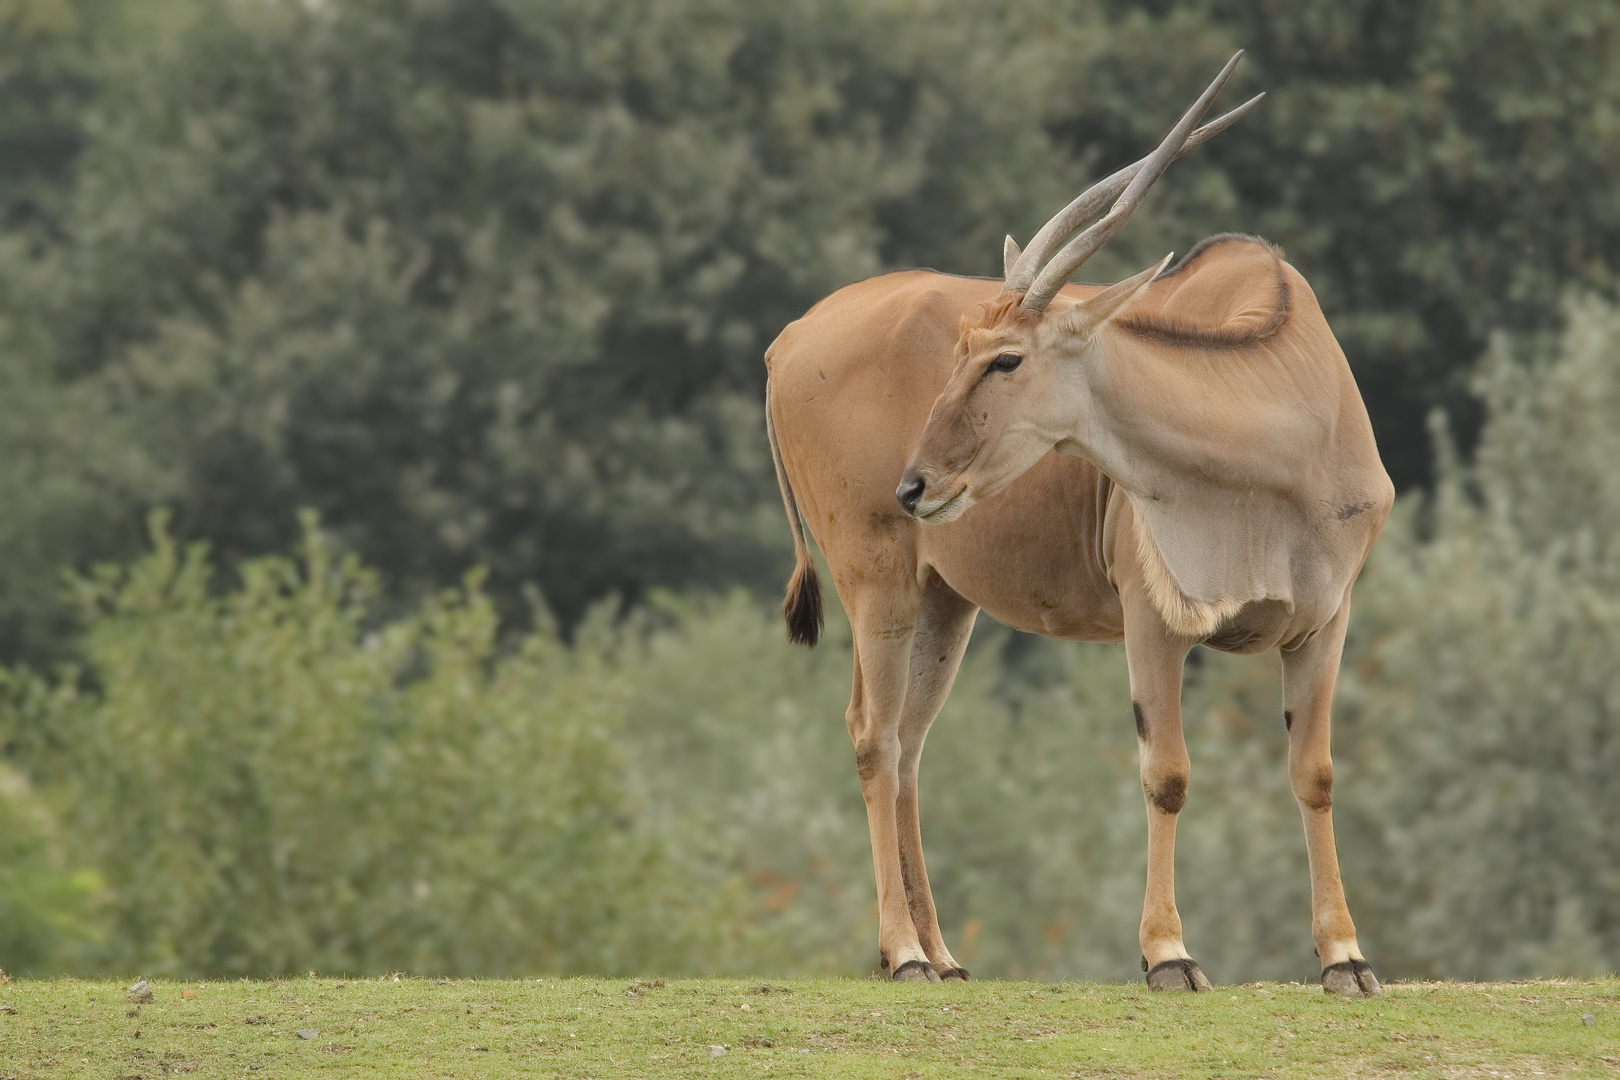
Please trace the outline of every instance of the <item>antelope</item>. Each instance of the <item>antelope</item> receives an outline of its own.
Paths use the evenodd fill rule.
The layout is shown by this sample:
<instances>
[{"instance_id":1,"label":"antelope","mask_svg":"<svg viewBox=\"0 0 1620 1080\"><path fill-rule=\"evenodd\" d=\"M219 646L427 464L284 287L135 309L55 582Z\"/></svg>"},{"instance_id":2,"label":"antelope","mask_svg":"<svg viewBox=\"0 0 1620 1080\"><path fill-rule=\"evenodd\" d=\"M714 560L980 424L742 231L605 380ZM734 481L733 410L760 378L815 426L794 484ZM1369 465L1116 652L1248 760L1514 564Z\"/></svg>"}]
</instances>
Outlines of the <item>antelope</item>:
<instances>
[{"instance_id":1,"label":"antelope","mask_svg":"<svg viewBox=\"0 0 1620 1080\"><path fill-rule=\"evenodd\" d=\"M1312 929L1325 992L1342 996L1380 993L1346 905L1331 820L1330 707L1349 615L1351 587L1392 506L1395 491L1379 459L1369 418L1345 358L1304 278L1263 240L1230 234L1205 239L1168 271L1170 258L1110 287L1067 284L1086 259L1117 233L1170 162L1241 119L1264 95L1194 130L1242 56L1239 52L1151 154L1085 190L1020 249L1008 236L1001 282L912 269L841 287L784 329L767 351L766 427L796 554L783 608L791 641L814 647L823 625L821 593L805 530L818 542L854 635L853 689L846 719L868 818L878 898L880 967L896 981L968 979L943 939L924 863L917 800L923 741L953 683L979 609L1014 628L1062 639L1125 643L1147 816L1148 868L1139 939L1147 985L1156 990L1208 990L1210 982L1184 946L1173 881L1174 837L1190 779L1180 713L1183 663L1194 644L1237 653L1281 650L1289 780L1303 819L1312 887ZM1108 211L1059 250L1058 244L1107 206Z\"/></svg>"}]
</instances>

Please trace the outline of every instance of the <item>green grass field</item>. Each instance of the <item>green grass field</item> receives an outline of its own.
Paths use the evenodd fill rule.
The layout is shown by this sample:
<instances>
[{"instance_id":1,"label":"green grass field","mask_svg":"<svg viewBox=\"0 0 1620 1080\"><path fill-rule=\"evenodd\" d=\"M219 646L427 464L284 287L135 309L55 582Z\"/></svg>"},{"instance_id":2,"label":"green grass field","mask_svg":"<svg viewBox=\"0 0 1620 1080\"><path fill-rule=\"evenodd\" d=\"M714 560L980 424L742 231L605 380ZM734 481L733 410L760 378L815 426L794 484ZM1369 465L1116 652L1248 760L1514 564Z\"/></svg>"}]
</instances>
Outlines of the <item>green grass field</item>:
<instances>
[{"instance_id":1,"label":"green grass field","mask_svg":"<svg viewBox=\"0 0 1620 1080\"><path fill-rule=\"evenodd\" d=\"M934 986L863 980L441 980L392 978L153 983L150 1003L131 1001L126 983L61 979L0 983L0 1078L34 1078L298 1077L322 1074L446 1077L946 1077L969 1076L1382 1077L1620 1076L1620 978L1499 984L1395 983L1379 999L1331 1001L1312 985L1249 984L1197 996L1152 994L1140 986L982 981Z\"/></svg>"}]
</instances>

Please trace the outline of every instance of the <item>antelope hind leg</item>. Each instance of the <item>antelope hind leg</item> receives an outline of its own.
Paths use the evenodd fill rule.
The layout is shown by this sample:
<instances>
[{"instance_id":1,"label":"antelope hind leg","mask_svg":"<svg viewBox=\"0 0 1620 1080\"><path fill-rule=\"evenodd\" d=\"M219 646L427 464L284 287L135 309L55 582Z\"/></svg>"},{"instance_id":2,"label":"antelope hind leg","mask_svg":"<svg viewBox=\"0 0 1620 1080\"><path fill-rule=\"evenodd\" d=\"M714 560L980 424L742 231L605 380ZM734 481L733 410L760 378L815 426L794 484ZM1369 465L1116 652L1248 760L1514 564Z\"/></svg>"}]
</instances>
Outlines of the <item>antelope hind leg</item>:
<instances>
[{"instance_id":1,"label":"antelope hind leg","mask_svg":"<svg viewBox=\"0 0 1620 1080\"><path fill-rule=\"evenodd\" d=\"M1321 980L1325 992L1336 995L1371 996L1382 992L1378 980L1362 954L1345 898L1336 852L1332 821L1331 704L1349 613L1348 598L1332 622L1299 648L1282 652L1284 717L1288 729L1290 782L1301 812L1307 844L1312 890L1312 933L1322 965Z\"/></svg>"},{"instance_id":2,"label":"antelope hind leg","mask_svg":"<svg viewBox=\"0 0 1620 1080\"><path fill-rule=\"evenodd\" d=\"M880 968L895 981L941 981L919 937L911 914L898 830L901 755L900 722L909 677L910 655L915 629L916 607L895 604L848 602L853 633L855 659L851 702L846 717L867 812L878 900Z\"/></svg>"},{"instance_id":3,"label":"antelope hind leg","mask_svg":"<svg viewBox=\"0 0 1620 1080\"><path fill-rule=\"evenodd\" d=\"M900 757L896 822L902 878L912 923L930 963L942 980L967 980L968 972L952 957L941 934L923 854L918 806L919 765L925 737L951 689L972 632L978 609L931 572L918 613L909 659L909 676L900 723Z\"/></svg>"}]
</instances>

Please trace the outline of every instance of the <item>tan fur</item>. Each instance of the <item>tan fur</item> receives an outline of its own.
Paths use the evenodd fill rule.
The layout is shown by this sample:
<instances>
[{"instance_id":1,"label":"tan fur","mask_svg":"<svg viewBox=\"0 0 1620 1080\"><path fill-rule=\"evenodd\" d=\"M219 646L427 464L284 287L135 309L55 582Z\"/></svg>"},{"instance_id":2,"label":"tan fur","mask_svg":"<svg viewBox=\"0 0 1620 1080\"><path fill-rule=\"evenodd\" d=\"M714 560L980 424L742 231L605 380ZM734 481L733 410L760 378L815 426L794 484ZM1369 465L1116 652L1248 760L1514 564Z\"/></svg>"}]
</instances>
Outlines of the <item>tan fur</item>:
<instances>
[{"instance_id":1,"label":"tan fur","mask_svg":"<svg viewBox=\"0 0 1620 1080\"><path fill-rule=\"evenodd\" d=\"M1185 951L1173 891L1174 824L1191 782L1178 711L1183 659L1196 641L1247 651L1283 647L1291 775L1305 820L1313 884L1313 933L1324 964L1361 960L1339 877L1320 777L1331 774L1326 730L1350 587L1394 500L1358 390L1308 285L1272 246L1246 237L1219 237L1199 246L1170 273L1120 289L1069 285L1033 316L997 282L913 270L862 281L835 292L782 332L767 352L769 417L785 506L817 539L854 633L855 672L847 721L867 806L878 895L880 949L889 971L921 977L957 969L938 927L922 857L916 798L922 742L949 689L979 608L1016 628L1066 639L1125 642L1142 738L1142 777L1149 820L1149 879L1139 939L1154 985L1208 985ZM922 482L913 517L895 501L901 483ZM794 607L803 614L804 574L796 572ZM1023 357L1010 371L994 367L1007 354Z\"/></svg>"},{"instance_id":2,"label":"tan fur","mask_svg":"<svg viewBox=\"0 0 1620 1080\"><path fill-rule=\"evenodd\" d=\"M1223 621L1239 612L1244 605L1242 601L1224 597L1212 603L1191 599L1184 594L1166 566L1157 546L1148 530L1139 528L1136 532L1136 554L1141 575L1149 597L1166 626L1180 636L1197 640L1209 637Z\"/></svg>"},{"instance_id":3,"label":"tan fur","mask_svg":"<svg viewBox=\"0 0 1620 1080\"><path fill-rule=\"evenodd\" d=\"M1202 241L1158 281L1169 283L1145 296L1114 324L1135 335L1165 343L1205 349L1241 348L1255 344L1281 331L1289 319L1292 303L1291 289L1280 250L1258 238L1234 234L1221 234ZM1243 246L1225 256L1237 255L1245 265L1229 267L1224 277L1242 282L1243 287L1212 295L1207 289L1199 296L1177 288L1173 280L1195 266L1214 249L1234 244Z\"/></svg>"}]
</instances>

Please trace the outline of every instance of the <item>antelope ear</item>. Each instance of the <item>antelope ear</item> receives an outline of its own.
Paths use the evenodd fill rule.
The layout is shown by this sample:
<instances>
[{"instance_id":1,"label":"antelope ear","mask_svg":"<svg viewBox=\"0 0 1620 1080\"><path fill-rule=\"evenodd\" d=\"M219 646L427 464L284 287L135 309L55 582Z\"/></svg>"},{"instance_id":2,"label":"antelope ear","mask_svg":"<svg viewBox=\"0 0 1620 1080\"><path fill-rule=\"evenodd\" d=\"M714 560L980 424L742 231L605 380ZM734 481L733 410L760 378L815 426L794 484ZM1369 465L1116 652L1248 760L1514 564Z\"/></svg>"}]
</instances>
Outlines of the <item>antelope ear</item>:
<instances>
[{"instance_id":1,"label":"antelope ear","mask_svg":"<svg viewBox=\"0 0 1620 1080\"><path fill-rule=\"evenodd\" d=\"M1118 314L1144 291L1162 272L1174 256L1171 252L1160 263L1075 304L1060 316L1063 328L1072 334L1086 334L1096 330Z\"/></svg>"},{"instance_id":2,"label":"antelope ear","mask_svg":"<svg viewBox=\"0 0 1620 1080\"><path fill-rule=\"evenodd\" d=\"M1004 241L1003 257L1004 261L1004 279L1011 276L1012 271L1021 253L1020 247L1011 236L1007 235Z\"/></svg>"}]
</instances>

